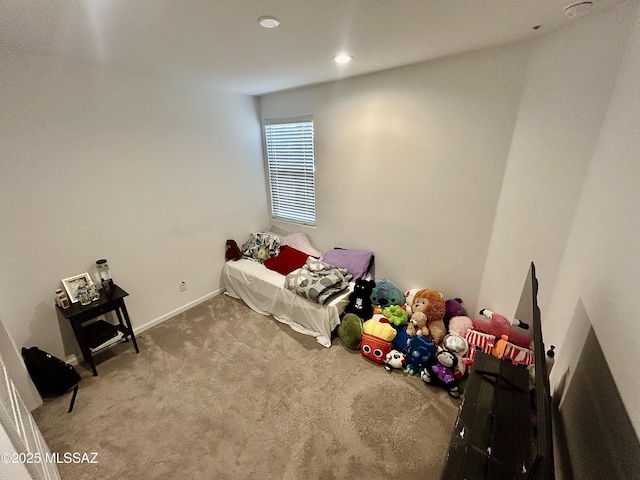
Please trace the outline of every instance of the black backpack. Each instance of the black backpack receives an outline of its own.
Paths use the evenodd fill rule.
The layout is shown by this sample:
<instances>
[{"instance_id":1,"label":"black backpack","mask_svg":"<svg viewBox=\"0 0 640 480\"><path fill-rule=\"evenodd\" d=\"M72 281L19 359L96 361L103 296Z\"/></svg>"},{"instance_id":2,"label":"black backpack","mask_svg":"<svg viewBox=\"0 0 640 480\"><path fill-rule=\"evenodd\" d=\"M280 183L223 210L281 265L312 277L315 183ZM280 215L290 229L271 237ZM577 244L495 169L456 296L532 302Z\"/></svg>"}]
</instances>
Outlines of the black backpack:
<instances>
[{"instance_id":1,"label":"black backpack","mask_svg":"<svg viewBox=\"0 0 640 480\"><path fill-rule=\"evenodd\" d=\"M73 366L54 356L36 347L26 348L22 347L22 354L26 367L36 388L42 397L49 397L62 395L73 389L73 394L68 412L72 411L81 378Z\"/></svg>"}]
</instances>

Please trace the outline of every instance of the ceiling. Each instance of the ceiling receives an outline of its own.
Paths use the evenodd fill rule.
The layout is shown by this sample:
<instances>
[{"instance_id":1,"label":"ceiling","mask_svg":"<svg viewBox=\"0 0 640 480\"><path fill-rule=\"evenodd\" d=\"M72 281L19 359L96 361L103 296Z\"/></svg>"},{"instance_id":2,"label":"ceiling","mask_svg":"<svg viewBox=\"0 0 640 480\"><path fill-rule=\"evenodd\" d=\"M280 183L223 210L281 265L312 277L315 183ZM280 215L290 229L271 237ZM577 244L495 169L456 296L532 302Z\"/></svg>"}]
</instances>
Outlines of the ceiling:
<instances>
[{"instance_id":1,"label":"ceiling","mask_svg":"<svg viewBox=\"0 0 640 480\"><path fill-rule=\"evenodd\" d=\"M0 47L14 52L40 54L136 72L207 83L218 88L245 94L256 95L378 71L472 50L511 42L541 35L575 21L562 13L566 6L579 0L38 0L0 0ZM269 29L259 27L257 18L270 14L281 21L280 27ZM348 65L336 65L331 58L340 51L348 51L355 59ZM585 14L591 14L616 4L620 0L593 0L594 5Z\"/></svg>"}]
</instances>

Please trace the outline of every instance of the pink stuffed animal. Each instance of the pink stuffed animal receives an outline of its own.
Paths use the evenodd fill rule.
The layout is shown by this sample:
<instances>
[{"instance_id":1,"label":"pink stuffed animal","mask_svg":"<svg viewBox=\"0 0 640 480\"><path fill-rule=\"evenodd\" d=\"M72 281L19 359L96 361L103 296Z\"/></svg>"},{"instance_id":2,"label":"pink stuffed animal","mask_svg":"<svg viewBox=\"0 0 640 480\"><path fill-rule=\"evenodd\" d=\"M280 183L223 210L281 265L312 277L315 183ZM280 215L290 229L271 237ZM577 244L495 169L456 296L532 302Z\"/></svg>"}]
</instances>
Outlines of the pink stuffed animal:
<instances>
[{"instance_id":1,"label":"pink stuffed animal","mask_svg":"<svg viewBox=\"0 0 640 480\"><path fill-rule=\"evenodd\" d=\"M449 332L457 335L463 338L465 338L468 331L472 329L474 324L472 319L466 316L453 316L449 321Z\"/></svg>"},{"instance_id":2,"label":"pink stuffed animal","mask_svg":"<svg viewBox=\"0 0 640 480\"><path fill-rule=\"evenodd\" d=\"M479 320L473 319L473 329L481 332L490 334L499 339L504 335L508 336L509 342L525 348L530 348L532 341L532 337L524 333L529 329L528 325L518 320L518 325L512 325L510 321L505 317L487 309L482 309L479 313L489 319L489 321Z\"/></svg>"}]
</instances>

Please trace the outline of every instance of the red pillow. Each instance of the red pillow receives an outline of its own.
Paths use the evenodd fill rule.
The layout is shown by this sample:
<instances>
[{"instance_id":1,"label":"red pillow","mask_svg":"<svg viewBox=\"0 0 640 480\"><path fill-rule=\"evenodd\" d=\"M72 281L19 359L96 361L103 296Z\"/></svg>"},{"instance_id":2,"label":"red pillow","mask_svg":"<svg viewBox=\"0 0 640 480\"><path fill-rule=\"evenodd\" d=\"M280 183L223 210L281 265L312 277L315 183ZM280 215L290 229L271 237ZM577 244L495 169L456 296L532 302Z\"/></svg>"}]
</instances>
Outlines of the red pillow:
<instances>
[{"instance_id":1,"label":"red pillow","mask_svg":"<svg viewBox=\"0 0 640 480\"><path fill-rule=\"evenodd\" d=\"M309 255L294 248L289 246L281 246L279 256L271 257L264 261L264 266L285 276L286 275L304 265L309 256Z\"/></svg>"}]
</instances>

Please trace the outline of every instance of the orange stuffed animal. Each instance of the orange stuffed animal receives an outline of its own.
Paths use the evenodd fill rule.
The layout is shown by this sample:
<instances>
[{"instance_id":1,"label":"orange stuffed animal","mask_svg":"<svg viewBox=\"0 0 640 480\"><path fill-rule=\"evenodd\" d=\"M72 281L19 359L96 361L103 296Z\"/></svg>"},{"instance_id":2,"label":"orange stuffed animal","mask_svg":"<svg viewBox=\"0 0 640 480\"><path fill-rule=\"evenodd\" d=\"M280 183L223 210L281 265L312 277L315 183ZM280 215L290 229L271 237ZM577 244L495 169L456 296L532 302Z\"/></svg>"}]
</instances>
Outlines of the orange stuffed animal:
<instances>
[{"instance_id":1,"label":"orange stuffed animal","mask_svg":"<svg viewBox=\"0 0 640 480\"><path fill-rule=\"evenodd\" d=\"M421 320L422 315L426 316L426 326L430 335L436 344L440 344L447 332L443 319L446 311L443 295L434 290L427 289L417 290L413 298L411 306L412 320L416 321Z\"/></svg>"}]
</instances>

